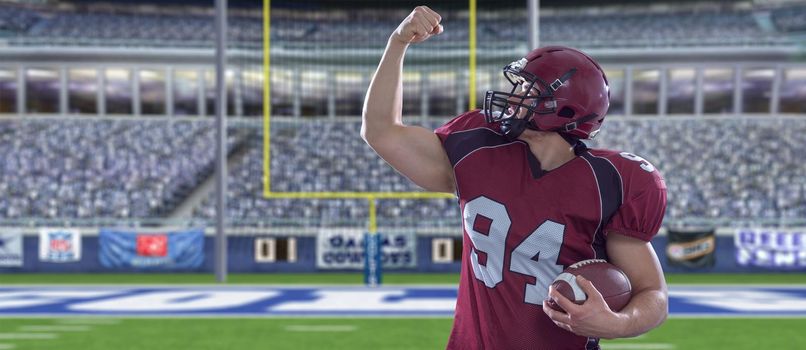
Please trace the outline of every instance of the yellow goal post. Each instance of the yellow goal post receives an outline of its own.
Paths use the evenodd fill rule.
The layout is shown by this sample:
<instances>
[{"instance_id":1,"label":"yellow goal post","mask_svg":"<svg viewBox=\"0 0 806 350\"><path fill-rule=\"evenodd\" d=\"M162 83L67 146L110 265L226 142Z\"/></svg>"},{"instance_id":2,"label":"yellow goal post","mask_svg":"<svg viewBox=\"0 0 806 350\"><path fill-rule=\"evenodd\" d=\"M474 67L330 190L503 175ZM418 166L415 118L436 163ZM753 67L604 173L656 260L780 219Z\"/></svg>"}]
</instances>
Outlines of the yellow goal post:
<instances>
[{"instance_id":1,"label":"yellow goal post","mask_svg":"<svg viewBox=\"0 0 806 350\"><path fill-rule=\"evenodd\" d=\"M271 0L263 0L263 124L263 197L269 199L367 199L369 207L369 220L367 228L369 234L377 234L377 199L446 199L455 198L454 194L430 192L276 192L272 190L271 181L271 31ZM468 109L476 108L476 0L469 0L468 28L469 32L468 53L469 58L468 77Z\"/></svg>"}]
</instances>

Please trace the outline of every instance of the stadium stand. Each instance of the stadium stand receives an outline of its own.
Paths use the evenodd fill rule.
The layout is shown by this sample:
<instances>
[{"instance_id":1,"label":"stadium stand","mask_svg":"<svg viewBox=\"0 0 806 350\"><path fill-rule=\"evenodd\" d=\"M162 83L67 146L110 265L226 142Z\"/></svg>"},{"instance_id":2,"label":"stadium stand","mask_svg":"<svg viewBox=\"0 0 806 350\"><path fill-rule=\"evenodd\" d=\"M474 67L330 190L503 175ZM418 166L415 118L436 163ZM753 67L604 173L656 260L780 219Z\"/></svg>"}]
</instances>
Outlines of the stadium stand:
<instances>
[{"instance_id":1,"label":"stadium stand","mask_svg":"<svg viewBox=\"0 0 806 350\"><path fill-rule=\"evenodd\" d=\"M418 187L390 167L371 150L358 135L360 124L354 121L319 121L305 124L273 122L272 154L273 180L272 190L278 192L312 192L335 191L358 192L398 192L421 191ZM228 217L242 223L256 222L269 217L304 223L313 221L330 225L364 223L368 214L366 200L266 199L262 197L263 146L261 137L252 137L246 156L230 171ZM453 200L382 200L379 204L379 216L384 223L397 222L401 219L417 218L417 224L425 226L454 225L458 216L458 210ZM213 193L195 213L206 218L213 218L215 211ZM427 127L436 127L434 122Z\"/></svg>"},{"instance_id":2,"label":"stadium stand","mask_svg":"<svg viewBox=\"0 0 806 350\"><path fill-rule=\"evenodd\" d=\"M784 34L804 30L805 9L801 6L786 5L773 9L773 17L778 30L766 31L755 16L769 9L747 9L724 5L699 8L669 9L645 8L639 11L559 12L546 11L540 20L542 40L547 43L559 43L586 48L615 47L761 46L794 44L796 40ZM11 44L20 45L42 44L67 45L196 47L211 47L214 39L212 15L179 13L138 13L134 7L120 7L84 13L78 10L41 8L36 10L4 4L0 13L0 28L13 30ZM393 11L363 10L338 16L331 11L325 16L317 10L285 10L273 23L272 40L275 45L289 47L382 47L387 36L376 34L397 26L398 13ZM527 20L523 12L500 11L480 18L478 22L479 47L506 46L526 41ZM262 22L259 17L233 15L231 21L238 24L230 27L228 34L232 41L241 45L260 45L262 36ZM464 12L448 12L444 25L452 29L424 46L467 46L467 16ZM641 30L624 30L624 28L641 28Z\"/></svg>"},{"instance_id":3,"label":"stadium stand","mask_svg":"<svg viewBox=\"0 0 806 350\"><path fill-rule=\"evenodd\" d=\"M806 155L796 153L797 146L806 143L806 123L796 119L770 118L729 119L621 118L608 121L599 140L588 142L591 147L616 149L638 154L653 162L666 177L669 195L667 219L672 221L690 218L735 219L737 224L742 220L763 219L795 219L806 216L806 185L798 180L806 176L806 169L799 165L806 161ZM376 157L358 136L359 122L323 121L315 123L289 125L273 134L273 191L417 191L416 187ZM242 222L252 222L266 216L328 222L360 222L366 218L366 202L357 200L288 200L266 199L261 196L262 177L262 143L252 140L246 157L234 168L229 184L232 197L227 217L248 219ZM416 217L418 225L425 226L458 223L459 213L453 200L383 200L379 206L379 216L386 222L396 222L397 218ZM213 218L214 210L212 197L195 213L203 217ZM434 122L426 127L436 127L440 123Z\"/></svg>"},{"instance_id":4,"label":"stadium stand","mask_svg":"<svg viewBox=\"0 0 806 350\"><path fill-rule=\"evenodd\" d=\"M633 152L650 160L660 169L666 180L669 193L667 219L678 220L689 217L710 218L730 218L739 220L762 219L794 219L806 215L806 186L799 180L806 172L800 165L806 158L795 151L805 140L806 123L797 119L745 119L735 120L731 118L676 120L671 118L662 120L640 119L609 121L601 141L592 145Z\"/></svg>"},{"instance_id":5,"label":"stadium stand","mask_svg":"<svg viewBox=\"0 0 806 350\"><path fill-rule=\"evenodd\" d=\"M38 12L24 7L7 6L3 6L2 10L0 10L0 33L14 34L26 32L35 23L39 21L41 17Z\"/></svg>"},{"instance_id":6,"label":"stadium stand","mask_svg":"<svg viewBox=\"0 0 806 350\"><path fill-rule=\"evenodd\" d=\"M773 20L778 29L782 32L806 32L806 6L793 6L789 7L775 9L772 13Z\"/></svg>"},{"instance_id":7,"label":"stadium stand","mask_svg":"<svg viewBox=\"0 0 806 350\"><path fill-rule=\"evenodd\" d=\"M105 121L91 120L69 121L34 120L30 121L8 121L0 123L0 153L5 154L0 165L0 216L7 219L30 218L90 218L103 217L126 218L152 218L167 214L212 172L214 156L214 130L210 122L184 122L127 120ZM234 149L237 144L238 133L230 138L229 148Z\"/></svg>"},{"instance_id":8,"label":"stadium stand","mask_svg":"<svg viewBox=\"0 0 806 350\"><path fill-rule=\"evenodd\" d=\"M15 219L32 217L70 219L97 218L165 218L211 177L214 161L212 120L173 121L156 118L152 120L18 119L0 122L0 152L6 155L0 165L0 218ZM806 142L806 124L800 118L734 117L729 109L714 117L614 118L606 123L600 140L592 141L591 146L624 150L646 157L662 170L669 187L668 221L692 218L743 220L786 220L806 217L805 157L795 151ZM806 7L792 4L752 9L724 5L691 8L576 11L546 10L540 20L543 44L559 43L586 48L686 48L696 46L714 47L729 45L761 47L794 44L798 33L806 30ZM359 122L349 116L359 115L365 80L356 79L334 97L339 119L304 118L272 122L272 190L285 192L366 191L392 192L420 190L377 157L358 136ZM211 13L140 12L128 4L88 12L67 6L51 8L3 3L0 7L0 39L11 45L95 45L103 47L139 46L179 48L212 46L213 24ZM231 128L230 154L240 154L231 160L227 215L235 225L262 225L267 218L286 220L292 225L354 225L365 222L369 211L365 200L263 199L263 141L258 128ZM365 9L360 13L323 13L316 10L281 9L272 24L273 45L295 48L380 47L387 37L376 34L394 28L401 13ZM394 223L412 219L406 225L455 227L461 216L454 200L380 200L378 210L379 222ZM479 44L508 46L526 41L526 18L522 12L501 11L479 17ZM277 115L292 115L292 93L298 88L317 109L309 116L327 115L324 78L314 82L275 84L273 109ZM235 43L261 45L262 23L259 17L235 14L228 32ZM450 30L424 47L466 46L466 16L458 11L443 23ZM436 116L450 116L460 93L460 83L428 86L432 106L446 104ZM192 212L193 216L210 219L216 213L211 192ZM748 97L772 94L748 76L742 91ZM11 91L23 71L5 67L5 91ZM731 106L734 86L730 77L716 90L729 92L724 104ZM57 102L57 68L50 70L53 78L44 83ZM420 104L413 95L413 113L403 112L408 116L418 115ZM207 115L211 112L210 86L206 86ZM764 13L775 24L771 29L763 24ZM195 89L188 94L194 107L198 99ZM435 129L441 122L428 120L424 126ZM311 66L299 74L303 76L322 67ZM36 86L30 83L25 94L34 95ZM89 83L100 81L94 71ZM791 87L791 101L799 97ZM300 109L314 109L303 101ZM761 109L771 110L766 99ZM792 86L803 79L794 76ZM680 90L671 82L670 91ZM679 89L695 86L688 82Z\"/></svg>"}]
</instances>

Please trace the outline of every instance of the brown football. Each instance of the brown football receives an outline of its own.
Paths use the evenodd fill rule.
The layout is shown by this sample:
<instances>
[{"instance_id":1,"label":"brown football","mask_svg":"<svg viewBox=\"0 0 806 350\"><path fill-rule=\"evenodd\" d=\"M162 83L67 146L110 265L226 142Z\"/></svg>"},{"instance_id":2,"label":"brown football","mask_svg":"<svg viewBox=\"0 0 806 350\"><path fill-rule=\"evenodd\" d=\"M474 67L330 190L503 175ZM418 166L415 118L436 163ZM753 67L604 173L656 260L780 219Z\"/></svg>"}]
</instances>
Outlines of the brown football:
<instances>
[{"instance_id":1,"label":"brown football","mask_svg":"<svg viewBox=\"0 0 806 350\"><path fill-rule=\"evenodd\" d=\"M604 299L612 311L618 312L628 303L631 297L631 285L629 280L625 273L619 268L601 259L591 259L578 262L570 266L561 273L553 282L551 287L570 300L578 304L583 304L587 298L587 296L576 282L576 276L581 275L590 281L602 295ZM553 299L549 299L548 304L550 308L560 311L564 311Z\"/></svg>"}]
</instances>

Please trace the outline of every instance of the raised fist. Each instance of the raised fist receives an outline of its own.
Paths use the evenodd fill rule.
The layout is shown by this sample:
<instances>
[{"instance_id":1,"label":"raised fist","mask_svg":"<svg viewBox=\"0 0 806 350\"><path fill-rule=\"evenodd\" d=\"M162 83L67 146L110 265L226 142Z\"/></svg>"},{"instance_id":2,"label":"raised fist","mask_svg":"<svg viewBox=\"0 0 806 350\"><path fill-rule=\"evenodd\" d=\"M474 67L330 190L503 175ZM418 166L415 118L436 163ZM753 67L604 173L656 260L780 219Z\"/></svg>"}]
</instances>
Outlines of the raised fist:
<instances>
[{"instance_id":1,"label":"raised fist","mask_svg":"<svg viewBox=\"0 0 806 350\"><path fill-rule=\"evenodd\" d=\"M392 34L391 40L396 40L404 44L417 43L424 41L434 35L442 33L444 27L439 23L442 19L440 15L426 6L418 6L406 17Z\"/></svg>"}]
</instances>

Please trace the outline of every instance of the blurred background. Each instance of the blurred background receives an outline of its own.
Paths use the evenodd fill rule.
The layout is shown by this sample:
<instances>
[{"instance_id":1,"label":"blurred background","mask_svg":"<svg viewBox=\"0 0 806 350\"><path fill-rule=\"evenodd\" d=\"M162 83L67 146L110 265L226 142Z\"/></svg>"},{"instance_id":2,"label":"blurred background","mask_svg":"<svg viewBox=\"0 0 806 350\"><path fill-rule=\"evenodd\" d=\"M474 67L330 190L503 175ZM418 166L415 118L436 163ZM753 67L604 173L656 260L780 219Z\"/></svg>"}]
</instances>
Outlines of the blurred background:
<instances>
[{"instance_id":1,"label":"blurred background","mask_svg":"<svg viewBox=\"0 0 806 350\"><path fill-rule=\"evenodd\" d=\"M198 227L210 229L214 218L215 114L214 6L208 2L3 1L0 10L0 141L0 215L3 227L29 236L43 227L73 228L93 241L100 227ZM602 6L583 1L542 1L538 28L540 45L558 44L582 48L602 63L611 84L611 106L601 135L590 145L633 152L653 162L666 177L670 195L665 227L725 228L802 226L806 213L806 170L803 152L806 105L806 4L787 1L689 1L678 3L617 2ZM321 228L342 227L366 230L369 202L361 199L268 199L263 192L399 192L420 190L377 157L358 135L364 93L389 34L414 6L414 2L274 2L271 6L270 41L264 42L263 3L231 1L228 8L226 85L228 190L226 215L232 260L250 252L256 234L298 239L294 244L307 246ZM500 68L528 52L528 13L525 1L478 1L475 84L469 87L469 9L466 1L443 1L432 5L444 18L445 33L411 49L405 65L403 113L408 123L434 128L467 109L472 91L478 108L487 89L508 89ZM378 201L378 227L417 233L417 237L461 235L458 207L454 199L390 199ZM248 261L230 262L231 271L315 270L313 249L304 248L295 264L253 264ZM96 258L73 266L22 264L23 271L103 271ZM457 271L458 265L434 267L426 261L412 269ZM270 148L263 134L265 121L271 122ZM271 189L265 188L264 176L270 166ZM264 97L271 96L270 110L264 112ZM210 270L212 258L199 269Z\"/></svg>"},{"instance_id":2,"label":"blurred background","mask_svg":"<svg viewBox=\"0 0 806 350\"><path fill-rule=\"evenodd\" d=\"M215 264L216 70L213 1L18 1L0 1L0 287L9 283L211 283ZM668 187L668 208L661 232L653 242L666 272L699 275L751 273L761 277L786 272L776 283L790 283L806 270L806 105L806 2L785 0L705 1L541 1L537 12L539 45L562 45L580 48L601 62L611 85L611 106L602 131L589 146L627 151L648 159L663 173ZM384 272L413 276L413 283L456 283L460 266L462 229L455 198L363 198L362 193L422 192L378 157L359 137L362 100L390 33L418 2L404 1L228 1L225 85L227 189L224 232L227 239L225 267L235 282L274 283L299 272L303 283L360 282L364 264L361 242L374 213L381 238ZM485 91L510 89L501 68L529 52L530 15L526 0L477 0L426 3L443 16L444 33L410 49L404 68L404 121L433 129L470 108L480 108ZM266 196L276 192L304 194L285 198ZM322 191L353 194L323 199Z\"/></svg>"}]
</instances>

